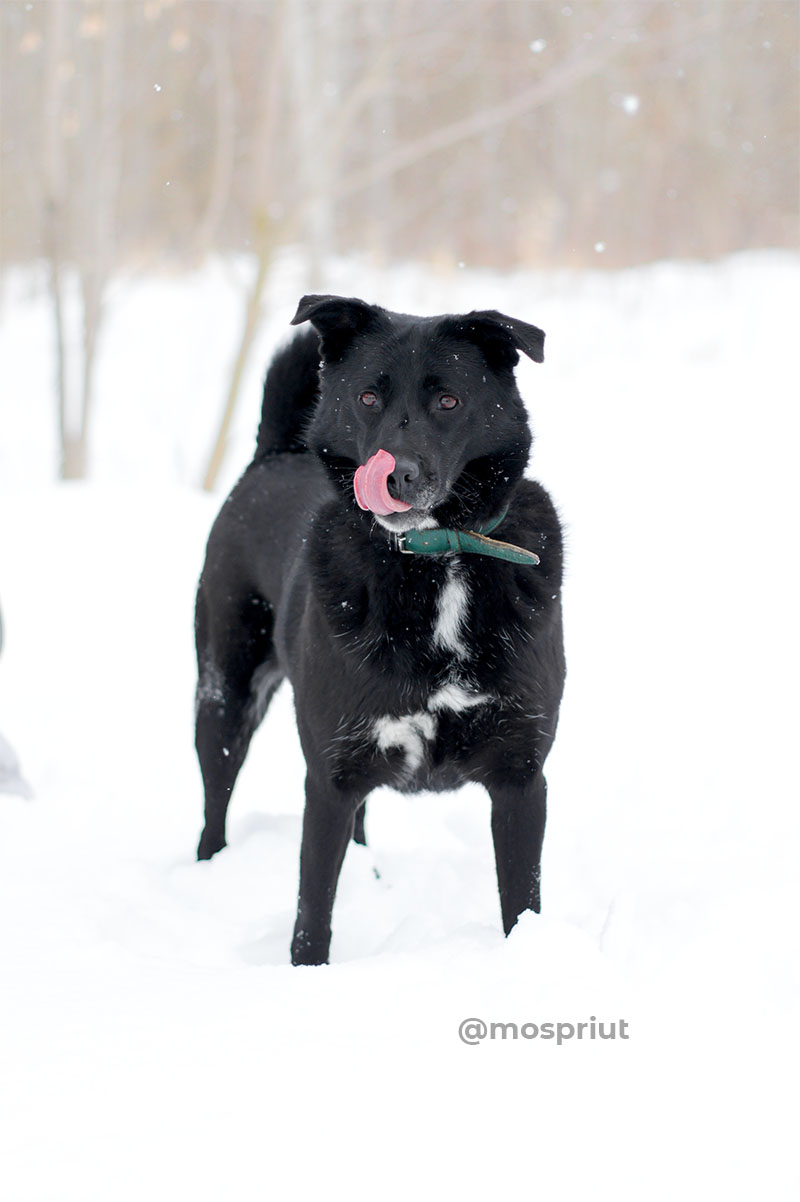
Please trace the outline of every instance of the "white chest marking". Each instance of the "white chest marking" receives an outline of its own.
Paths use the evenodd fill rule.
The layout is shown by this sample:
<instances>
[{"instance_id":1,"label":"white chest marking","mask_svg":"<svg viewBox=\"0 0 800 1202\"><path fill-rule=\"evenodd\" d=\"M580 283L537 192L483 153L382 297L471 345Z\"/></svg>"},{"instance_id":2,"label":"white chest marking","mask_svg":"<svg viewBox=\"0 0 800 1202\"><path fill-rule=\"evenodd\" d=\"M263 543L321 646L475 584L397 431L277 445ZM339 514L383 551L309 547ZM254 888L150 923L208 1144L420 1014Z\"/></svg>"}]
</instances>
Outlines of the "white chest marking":
<instances>
[{"instance_id":1,"label":"white chest marking","mask_svg":"<svg viewBox=\"0 0 800 1202\"><path fill-rule=\"evenodd\" d=\"M451 562L447 568L447 577L437 599L437 615L433 631L433 641L435 645L449 651L459 660L467 658L468 651L464 641L464 632L469 602L469 591L457 565Z\"/></svg>"},{"instance_id":2,"label":"white chest marking","mask_svg":"<svg viewBox=\"0 0 800 1202\"><path fill-rule=\"evenodd\" d=\"M490 700L488 695L480 694L471 690L455 678L431 695L427 703L427 708L432 712L448 710L458 713L482 704Z\"/></svg>"},{"instance_id":3,"label":"white chest marking","mask_svg":"<svg viewBox=\"0 0 800 1202\"><path fill-rule=\"evenodd\" d=\"M475 692L459 675L455 668L447 682L430 695L423 710L397 717L385 716L377 720L373 727L373 734L380 752L399 747L405 754L405 772L412 774L422 765L428 744L437 737L438 715L445 711L460 713L491 701L490 696ZM463 663L469 658L469 651L465 638L469 601L469 591L458 564L450 562L448 566L446 578L437 598L436 613L432 636L434 645L451 653L455 661Z\"/></svg>"},{"instance_id":4,"label":"white chest marking","mask_svg":"<svg viewBox=\"0 0 800 1202\"><path fill-rule=\"evenodd\" d=\"M395 718L385 716L376 721L374 731L379 750L384 751L398 747L404 751L406 759L406 770L412 772L419 768L422 763L425 752L425 742L434 739L436 732L436 722L431 714L422 711Z\"/></svg>"}]
</instances>

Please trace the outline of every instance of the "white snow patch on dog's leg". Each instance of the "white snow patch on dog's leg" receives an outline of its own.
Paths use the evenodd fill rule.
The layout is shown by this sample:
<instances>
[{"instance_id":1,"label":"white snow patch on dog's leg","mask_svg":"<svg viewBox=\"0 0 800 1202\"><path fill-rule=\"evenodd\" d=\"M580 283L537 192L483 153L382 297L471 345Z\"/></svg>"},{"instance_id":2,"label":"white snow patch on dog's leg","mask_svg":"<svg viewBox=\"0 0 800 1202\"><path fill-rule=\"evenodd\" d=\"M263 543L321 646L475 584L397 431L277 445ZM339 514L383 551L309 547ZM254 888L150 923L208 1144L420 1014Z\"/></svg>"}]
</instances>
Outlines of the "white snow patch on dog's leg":
<instances>
[{"instance_id":1,"label":"white snow patch on dog's leg","mask_svg":"<svg viewBox=\"0 0 800 1202\"><path fill-rule=\"evenodd\" d=\"M438 597L437 616L433 632L433 641L435 645L452 652L457 659L461 660L467 657L467 648L463 639L463 634L469 602L469 593L466 583L461 575L459 566L449 562L447 569L447 577Z\"/></svg>"}]
</instances>

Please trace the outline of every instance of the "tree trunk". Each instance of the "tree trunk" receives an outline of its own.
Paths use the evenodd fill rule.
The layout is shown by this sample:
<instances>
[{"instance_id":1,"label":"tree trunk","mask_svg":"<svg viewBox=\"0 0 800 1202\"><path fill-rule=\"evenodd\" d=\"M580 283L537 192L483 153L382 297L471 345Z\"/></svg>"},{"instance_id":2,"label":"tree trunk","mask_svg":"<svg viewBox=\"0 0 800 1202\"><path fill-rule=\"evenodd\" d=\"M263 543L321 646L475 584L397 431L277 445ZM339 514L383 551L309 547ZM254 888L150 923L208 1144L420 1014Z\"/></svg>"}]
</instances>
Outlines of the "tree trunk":
<instances>
[{"instance_id":1,"label":"tree trunk","mask_svg":"<svg viewBox=\"0 0 800 1202\"><path fill-rule=\"evenodd\" d=\"M53 4L46 9L47 18L45 48L43 113L44 117L43 158L43 238L49 267L48 280L56 355L56 393L60 454L59 474L64 475L69 424L66 353L64 288L61 235L63 217L65 169L61 127L63 83L60 74L65 45L65 5Z\"/></svg>"},{"instance_id":2,"label":"tree trunk","mask_svg":"<svg viewBox=\"0 0 800 1202\"><path fill-rule=\"evenodd\" d=\"M251 151L256 162L255 188L260 206L254 217L257 267L255 276L246 297L243 327L222 415L203 481L203 489L210 492L214 489L225 457L229 432L238 406L243 376L260 320L263 295L269 275L274 248L277 243L275 224L269 214L269 191L273 183L272 170L281 91L284 78L288 0L284 0L276 9L271 32L271 52L265 68L265 89L263 95L258 143Z\"/></svg>"},{"instance_id":3,"label":"tree trunk","mask_svg":"<svg viewBox=\"0 0 800 1202\"><path fill-rule=\"evenodd\" d=\"M61 457L61 465L60 476L62 480L78 480L85 479L88 467L87 456L87 446L86 441L82 434L74 435L67 433L62 436Z\"/></svg>"},{"instance_id":4,"label":"tree trunk","mask_svg":"<svg viewBox=\"0 0 800 1202\"><path fill-rule=\"evenodd\" d=\"M260 321L262 297L269 273L272 257L272 246L266 222L258 252L258 263L256 276L247 298L244 324L221 420L203 483L204 491L213 491L226 454L228 437L239 399L243 375Z\"/></svg>"},{"instance_id":5,"label":"tree trunk","mask_svg":"<svg viewBox=\"0 0 800 1202\"><path fill-rule=\"evenodd\" d=\"M204 212L198 223L196 238L197 253L201 260L216 248L215 236L224 216L229 197L234 166L236 135L235 89L231 69L232 12L229 4L221 4L215 10L215 20L212 27L212 44L215 96L215 132L209 192Z\"/></svg>"},{"instance_id":6,"label":"tree trunk","mask_svg":"<svg viewBox=\"0 0 800 1202\"><path fill-rule=\"evenodd\" d=\"M99 154L94 171L86 164L85 176L90 182L84 211L94 213L92 228L82 232L87 244L80 270L81 297L83 308L82 373L81 407L74 438L75 449L70 448L70 458L81 478L87 476L89 465L89 439L95 399L95 372L98 344L104 316L104 300L114 270L116 255L117 207L121 175L121 107L120 82L122 71L122 10L117 3L107 3L105 7L106 22L98 105L100 111L99 128Z\"/></svg>"}]
</instances>

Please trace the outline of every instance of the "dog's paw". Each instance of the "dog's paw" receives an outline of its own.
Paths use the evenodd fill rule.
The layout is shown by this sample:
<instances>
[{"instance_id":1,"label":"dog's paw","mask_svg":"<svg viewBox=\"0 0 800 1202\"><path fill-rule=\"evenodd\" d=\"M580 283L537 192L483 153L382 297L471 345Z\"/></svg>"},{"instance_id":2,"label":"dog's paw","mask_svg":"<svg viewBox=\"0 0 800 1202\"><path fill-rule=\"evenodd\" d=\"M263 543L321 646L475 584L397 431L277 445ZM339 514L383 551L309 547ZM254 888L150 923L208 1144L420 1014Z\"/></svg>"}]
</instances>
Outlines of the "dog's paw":
<instances>
[{"instance_id":1,"label":"dog's paw","mask_svg":"<svg viewBox=\"0 0 800 1202\"><path fill-rule=\"evenodd\" d=\"M329 932L326 938L312 938L306 930L296 928L291 947L291 962L293 966L320 966L328 963L328 957L330 938Z\"/></svg>"},{"instance_id":2,"label":"dog's paw","mask_svg":"<svg viewBox=\"0 0 800 1202\"><path fill-rule=\"evenodd\" d=\"M200 861L210 860L215 854L226 846L226 842L224 838L214 837L204 831L201 837L197 850L197 860Z\"/></svg>"}]
</instances>

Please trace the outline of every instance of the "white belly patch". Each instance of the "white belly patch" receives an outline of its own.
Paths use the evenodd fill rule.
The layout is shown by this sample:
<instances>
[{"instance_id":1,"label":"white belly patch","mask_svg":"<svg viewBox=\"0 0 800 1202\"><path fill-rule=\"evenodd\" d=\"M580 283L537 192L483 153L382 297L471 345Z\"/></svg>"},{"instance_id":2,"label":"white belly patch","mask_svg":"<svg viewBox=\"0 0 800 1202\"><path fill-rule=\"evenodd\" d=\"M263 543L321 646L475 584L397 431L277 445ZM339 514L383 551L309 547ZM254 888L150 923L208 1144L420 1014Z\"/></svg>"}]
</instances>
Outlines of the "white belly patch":
<instances>
[{"instance_id":1,"label":"white belly patch","mask_svg":"<svg viewBox=\"0 0 800 1202\"><path fill-rule=\"evenodd\" d=\"M438 728L438 715L447 710L457 714L480 706L492 700L491 696L476 692L461 680L453 678L429 697L425 709L397 717L385 716L374 722L373 735L380 751L398 748L404 752L405 758L404 771L410 775L417 771L423 762L428 744L435 740Z\"/></svg>"},{"instance_id":2,"label":"white belly patch","mask_svg":"<svg viewBox=\"0 0 800 1202\"><path fill-rule=\"evenodd\" d=\"M491 701L489 696L472 690L461 681L453 679L430 696L425 709L397 717L385 716L377 720L373 727L373 736L380 751L399 748L405 753L404 771L412 775L422 765L428 744L435 740L438 727L438 715L445 709L458 714Z\"/></svg>"},{"instance_id":3,"label":"white belly patch","mask_svg":"<svg viewBox=\"0 0 800 1202\"><path fill-rule=\"evenodd\" d=\"M395 718L386 716L377 720L374 727L374 734L379 750L386 751L392 748L402 748L406 758L406 770L412 772L419 768L424 758L426 742L434 739L436 732L436 720L432 715L424 711Z\"/></svg>"}]
</instances>

